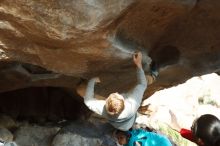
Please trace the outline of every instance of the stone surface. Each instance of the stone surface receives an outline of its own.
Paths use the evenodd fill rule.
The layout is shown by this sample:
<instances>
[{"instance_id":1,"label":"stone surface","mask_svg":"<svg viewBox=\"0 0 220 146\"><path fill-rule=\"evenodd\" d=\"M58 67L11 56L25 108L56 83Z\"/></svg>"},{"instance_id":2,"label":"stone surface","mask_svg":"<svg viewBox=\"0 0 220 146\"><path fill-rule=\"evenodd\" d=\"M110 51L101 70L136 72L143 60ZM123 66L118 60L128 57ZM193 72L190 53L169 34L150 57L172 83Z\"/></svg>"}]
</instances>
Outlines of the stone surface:
<instances>
[{"instance_id":1,"label":"stone surface","mask_svg":"<svg viewBox=\"0 0 220 146\"><path fill-rule=\"evenodd\" d=\"M220 66L220 51L219 47L220 31L220 0L214 0L210 1L206 0L113 0L109 1L95 0L88 1L74 0L42 0L38 1L32 0L25 1L1 0L0 3L0 92L11 91L17 89L30 87L64 87L69 89L73 94L78 84L84 79L88 79L94 76L100 76L102 83L96 86L96 92L103 96L107 96L110 92L122 92L131 88L136 82L135 75L135 67L132 62L132 53L137 50L142 51L144 58L144 66L147 74L149 71L149 65L153 59L158 65L160 74L155 83L149 86L145 94L145 98L149 96L156 91L165 88L176 85L183 82L193 76L214 72L219 72ZM40 97L33 94L39 95L45 93L41 89L36 93L33 88L29 91L15 100L16 90L13 96L8 95L6 106L0 107L1 111L11 112L13 117L20 117L37 116L49 117L56 120L56 114L50 115L49 112L43 112L48 108L39 108L44 106L51 107L47 104L56 105L61 101L65 102L57 109L52 108L53 113L59 113L60 117L71 117L73 112L66 116L63 111L71 111L70 105L75 101L58 97L50 102L45 100L50 99L46 94L42 102L38 101ZM1 94L2 99L9 92ZM29 89L23 89L26 91L18 90L18 92L25 92ZM78 97L75 93L73 98L77 99ZM33 99L27 97L33 96ZM41 112L34 112L37 110Z\"/></svg>"},{"instance_id":2,"label":"stone surface","mask_svg":"<svg viewBox=\"0 0 220 146\"><path fill-rule=\"evenodd\" d=\"M12 129L16 127L17 126L15 121L13 120L15 119L13 119L9 116L1 114L0 115L0 128Z\"/></svg>"},{"instance_id":3,"label":"stone surface","mask_svg":"<svg viewBox=\"0 0 220 146\"><path fill-rule=\"evenodd\" d=\"M61 146L59 145L66 146L72 145L77 146L94 146L114 146L116 145L115 141L111 135L113 132L113 127L108 124L102 122L96 118L90 118L90 120L88 121L82 121L74 122L66 126L60 130L58 134L54 137L52 144L52 146Z\"/></svg>"},{"instance_id":4,"label":"stone surface","mask_svg":"<svg viewBox=\"0 0 220 146\"><path fill-rule=\"evenodd\" d=\"M13 139L13 135L8 129L4 128L0 128L0 140L7 141L12 141Z\"/></svg>"},{"instance_id":5,"label":"stone surface","mask_svg":"<svg viewBox=\"0 0 220 146\"><path fill-rule=\"evenodd\" d=\"M59 128L54 126L55 127L38 126L22 126L17 130L16 131L14 135L15 135L15 141L18 145L23 146L30 146L32 145L37 146L49 146L52 140L55 135L59 130Z\"/></svg>"},{"instance_id":6,"label":"stone surface","mask_svg":"<svg viewBox=\"0 0 220 146\"><path fill-rule=\"evenodd\" d=\"M12 143L16 146L16 145L21 146L68 146L72 145L77 146L115 146L116 142L112 135L113 131L115 130L110 124L106 123L106 119L99 118L94 114L90 118L86 120L80 119L72 121L70 120L62 120L58 122L50 122L46 121L43 123L35 122L35 123L24 120L22 121L16 119L17 127L13 129L13 133L8 130L9 129L4 128L0 128L0 139L5 141L7 146L12 146Z\"/></svg>"},{"instance_id":7,"label":"stone surface","mask_svg":"<svg viewBox=\"0 0 220 146\"><path fill-rule=\"evenodd\" d=\"M75 87L81 78L87 79L93 76L100 76L103 81L97 91L101 94L106 95L115 90L120 91L128 90L135 82L134 66L132 64L131 53L138 49L142 51L145 57L149 56L150 58L158 63L160 68L160 75L156 83L150 86L146 96L148 96L157 90L180 83L193 76L219 71L220 62L218 49L220 36L219 1L215 0L210 1L206 0L138 0L114 0L110 1L92 0L93 1L69 0L60 1L54 0L36 1L32 0L26 1L1 0L0 4L0 57L1 69L0 92L33 86L48 86ZM145 59L145 63L147 64L146 73L148 72L148 64L152 61ZM42 70L37 70L41 67Z\"/></svg>"},{"instance_id":8,"label":"stone surface","mask_svg":"<svg viewBox=\"0 0 220 146\"><path fill-rule=\"evenodd\" d=\"M52 146L62 146L60 145L65 146L71 145L78 146L88 146L92 145L97 146L101 146L101 142L100 139L96 138L85 138L80 135L68 133L64 134L61 134L63 135L58 134L53 141Z\"/></svg>"}]
</instances>

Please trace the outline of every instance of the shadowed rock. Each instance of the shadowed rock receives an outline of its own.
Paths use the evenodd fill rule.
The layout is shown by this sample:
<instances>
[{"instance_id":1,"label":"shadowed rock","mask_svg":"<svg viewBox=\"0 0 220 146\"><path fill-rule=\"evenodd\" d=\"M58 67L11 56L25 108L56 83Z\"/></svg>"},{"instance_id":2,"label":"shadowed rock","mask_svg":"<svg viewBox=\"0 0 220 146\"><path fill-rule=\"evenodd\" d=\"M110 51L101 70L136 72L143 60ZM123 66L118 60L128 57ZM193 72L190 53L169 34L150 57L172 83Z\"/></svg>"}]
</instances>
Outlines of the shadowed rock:
<instances>
[{"instance_id":1,"label":"shadowed rock","mask_svg":"<svg viewBox=\"0 0 220 146\"><path fill-rule=\"evenodd\" d=\"M146 93L145 97L149 96L157 90L178 84L193 76L214 72L218 72L220 67L219 43L220 33L220 18L219 11L220 2L217 0L208 1L186 0L123 0L103 1L99 0L87 1L76 0L72 1L67 0L61 1L36 1L32 0L26 1L15 1L2 0L0 7L0 58L1 68L0 72L1 78L0 92L8 91L26 87L41 86L70 87L75 89L81 78L88 79L94 76L100 76L102 82L100 86L97 86L97 92L103 95L106 95L114 91L122 92L131 88L135 83L135 79L134 66L132 62L132 53L137 50L142 51L145 57L146 73L148 73L149 65L152 60L157 62L160 69L160 74L156 82L149 87Z\"/></svg>"}]
</instances>

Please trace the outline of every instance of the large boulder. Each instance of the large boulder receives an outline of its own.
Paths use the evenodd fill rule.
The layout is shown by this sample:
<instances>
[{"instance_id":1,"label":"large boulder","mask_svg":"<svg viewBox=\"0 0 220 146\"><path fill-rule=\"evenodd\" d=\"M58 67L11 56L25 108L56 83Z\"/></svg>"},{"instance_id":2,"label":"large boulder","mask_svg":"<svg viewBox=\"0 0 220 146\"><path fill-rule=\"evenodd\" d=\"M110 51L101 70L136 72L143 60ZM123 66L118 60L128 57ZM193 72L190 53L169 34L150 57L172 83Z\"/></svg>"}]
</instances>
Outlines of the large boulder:
<instances>
[{"instance_id":1,"label":"large boulder","mask_svg":"<svg viewBox=\"0 0 220 146\"><path fill-rule=\"evenodd\" d=\"M116 145L116 141L113 137L112 134L114 130L114 128L103 119L96 120L98 119L93 117L86 121L76 121L65 126L60 130L54 138L52 144L52 146L61 146L59 145L66 146L70 145L79 146L94 146L114 146Z\"/></svg>"},{"instance_id":2,"label":"large boulder","mask_svg":"<svg viewBox=\"0 0 220 146\"><path fill-rule=\"evenodd\" d=\"M98 88L97 92L101 94L106 95L113 91L123 91L132 87L135 83L135 73L131 58L134 51L138 50L142 51L145 57L144 61L147 74L151 60L155 61L160 68L160 75L156 82L148 88L146 96L148 96L157 90L180 83L193 76L219 71L220 65L219 53L220 21L219 9L220 3L218 0L155 0L118 0L104 1L100 0L84 1L79 0L47 1L49 0L39 1L32 0L26 1L1 0L0 5L0 75L1 73L0 88L1 92L32 86L49 86L70 87L75 88L81 78L88 79L94 76L101 76L102 83Z\"/></svg>"},{"instance_id":3,"label":"large boulder","mask_svg":"<svg viewBox=\"0 0 220 146\"><path fill-rule=\"evenodd\" d=\"M21 126L17 131L16 129L15 136L15 141L18 145L23 146L28 146L32 145L39 146L46 146L50 145L50 144L53 139L53 138L57 132L58 132L60 128L56 127L36 126L28 125L30 126Z\"/></svg>"}]
</instances>

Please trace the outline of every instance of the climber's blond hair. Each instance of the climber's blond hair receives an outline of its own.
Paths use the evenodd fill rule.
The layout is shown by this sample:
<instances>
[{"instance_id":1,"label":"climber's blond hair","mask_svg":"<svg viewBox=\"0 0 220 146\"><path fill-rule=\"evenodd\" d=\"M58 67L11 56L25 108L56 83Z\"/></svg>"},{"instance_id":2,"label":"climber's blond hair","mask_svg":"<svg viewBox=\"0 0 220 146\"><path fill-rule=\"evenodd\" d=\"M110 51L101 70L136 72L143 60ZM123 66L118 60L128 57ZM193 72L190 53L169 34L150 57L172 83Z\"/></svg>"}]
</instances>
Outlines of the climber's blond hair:
<instances>
[{"instance_id":1,"label":"climber's blond hair","mask_svg":"<svg viewBox=\"0 0 220 146\"><path fill-rule=\"evenodd\" d=\"M117 93L112 93L112 95L111 93L107 99L106 98L106 102L105 106L106 110L109 115L114 116L119 115L124 109L124 100L123 96Z\"/></svg>"}]
</instances>

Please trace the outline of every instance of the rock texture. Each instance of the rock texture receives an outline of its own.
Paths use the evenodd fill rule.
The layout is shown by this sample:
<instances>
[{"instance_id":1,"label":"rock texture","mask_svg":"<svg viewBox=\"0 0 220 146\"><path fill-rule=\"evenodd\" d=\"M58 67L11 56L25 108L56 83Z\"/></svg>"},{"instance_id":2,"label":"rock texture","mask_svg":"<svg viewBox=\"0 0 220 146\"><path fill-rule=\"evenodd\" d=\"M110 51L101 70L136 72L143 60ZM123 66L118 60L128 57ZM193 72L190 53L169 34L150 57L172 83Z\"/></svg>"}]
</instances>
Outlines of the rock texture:
<instances>
[{"instance_id":1,"label":"rock texture","mask_svg":"<svg viewBox=\"0 0 220 146\"><path fill-rule=\"evenodd\" d=\"M23 146L28 146L32 145L39 146L49 146L51 142L52 141L54 136L59 130L59 128L57 127L33 126L22 126L24 127L19 127L19 128L15 133L15 141L18 145Z\"/></svg>"},{"instance_id":2,"label":"rock texture","mask_svg":"<svg viewBox=\"0 0 220 146\"><path fill-rule=\"evenodd\" d=\"M77 146L94 146L92 145L99 146L115 146L116 142L112 135L112 134L115 129L103 119L97 119L94 115L88 120L83 120L79 119L74 121L68 121L64 120L57 122L32 123L25 121L12 120L10 116L1 115L1 117L8 117L4 119L5 122L9 122L13 121L16 126L12 129L7 129L7 124L6 127L0 127L0 140L4 141L6 146L28 146L32 145L37 146L68 146L72 145Z\"/></svg>"},{"instance_id":3,"label":"rock texture","mask_svg":"<svg viewBox=\"0 0 220 146\"><path fill-rule=\"evenodd\" d=\"M180 83L193 76L219 71L220 65L220 52L219 47L220 29L219 0L214 0L210 1L206 0L113 0L109 1L95 0L88 1L76 0L42 0L38 1L32 0L26 1L0 0L0 73L1 77L0 84L0 92L33 86L47 86L70 87L74 88L81 78L87 79L93 76L101 76L102 84L97 88L99 93L105 95L113 91L121 91L129 89L135 82L134 66L132 64L131 56L134 51L138 50L142 51L145 57L146 73L148 72L148 64L153 60L157 62L160 68L160 75L156 83L149 87L146 96L148 96L156 90Z\"/></svg>"},{"instance_id":4,"label":"rock texture","mask_svg":"<svg viewBox=\"0 0 220 146\"><path fill-rule=\"evenodd\" d=\"M12 141L13 139L13 135L12 134L8 129L4 128L0 128L0 140L7 141Z\"/></svg>"},{"instance_id":5,"label":"rock texture","mask_svg":"<svg viewBox=\"0 0 220 146\"><path fill-rule=\"evenodd\" d=\"M66 146L70 145L79 146L83 145L84 146L88 146L92 145L97 146L114 146L116 145L115 141L112 136L113 130L114 130L113 127L108 124L98 121L94 119L92 120L94 121L78 121L70 124L62 128L59 132L54 138L52 144L52 146L59 146L61 145Z\"/></svg>"}]
</instances>

